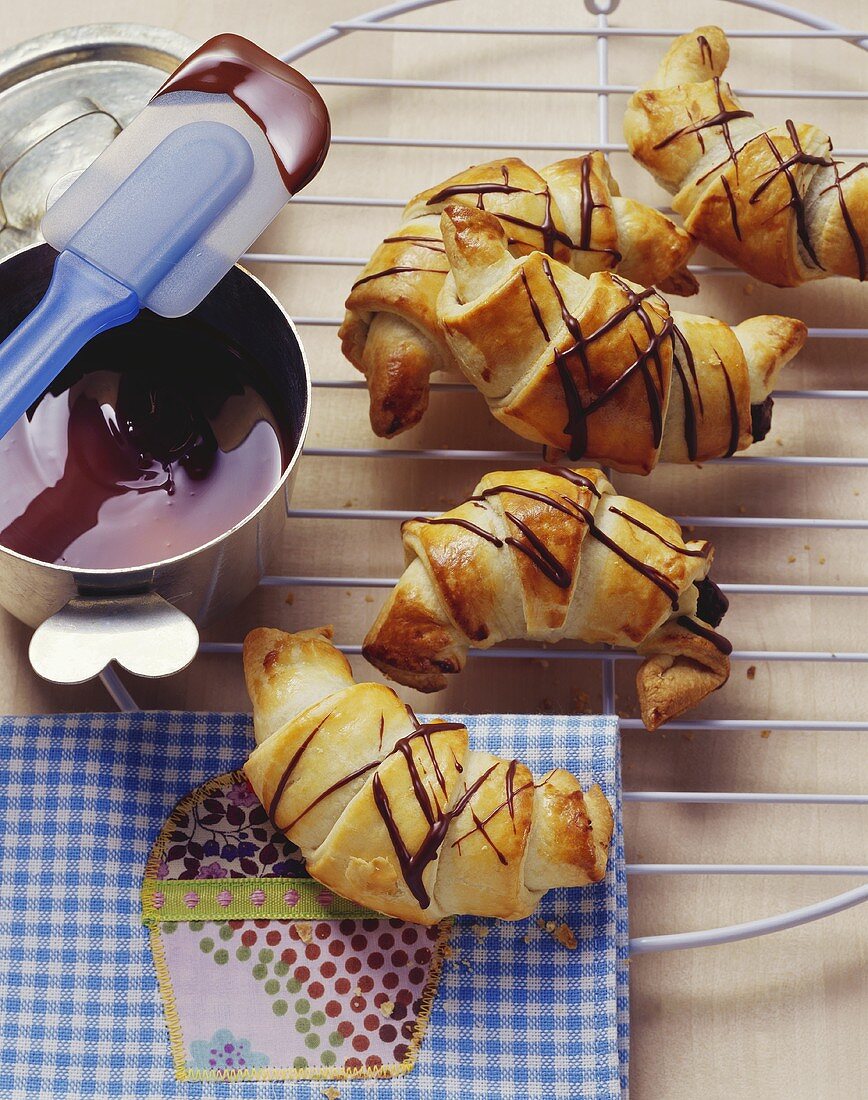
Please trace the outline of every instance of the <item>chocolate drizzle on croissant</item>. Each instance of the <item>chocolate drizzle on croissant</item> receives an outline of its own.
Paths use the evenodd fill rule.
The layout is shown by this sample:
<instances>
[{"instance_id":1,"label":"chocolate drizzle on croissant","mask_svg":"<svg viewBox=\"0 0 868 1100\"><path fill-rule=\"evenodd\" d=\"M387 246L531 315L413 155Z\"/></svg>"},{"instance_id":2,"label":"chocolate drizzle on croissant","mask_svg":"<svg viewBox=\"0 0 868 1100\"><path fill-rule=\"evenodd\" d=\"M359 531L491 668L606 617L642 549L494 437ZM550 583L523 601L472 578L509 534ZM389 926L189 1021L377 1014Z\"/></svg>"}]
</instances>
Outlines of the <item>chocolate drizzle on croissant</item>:
<instances>
[{"instance_id":1,"label":"chocolate drizzle on croissant","mask_svg":"<svg viewBox=\"0 0 868 1100\"><path fill-rule=\"evenodd\" d=\"M244 770L272 820L300 847L313 876L338 893L392 916L431 924L454 912L517 919L530 914L545 890L557 885L581 886L603 878L613 825L611 807L597 785L583 792L576 777L557 768L537 781L524 764L470 748L467 729L460 723L435 720L423 723L389 688L379 684L355 684L347 663L329 643L329 630L290 635L274 630L256 630L244 642L244 667L259 742ZM292 702L303 683L307 697Z\"/></svg>"},{"instance_id":2,"label":"chocolate drizzle on croissant","mask_svg":"<svg viewBox=\"0 0 868 1100\"><path fill-rule=\"evenodd\" d=\"M643 719L651 729L686 709L726 682L730 644L699 620L716 627L726 606L725 597L706 580L713 550L707 541L684 541L677 524L637 501L619 497L599 470L551 468L488 474L465 503L435 519L409 521L401 527L408 566L365 639L363 655L388 676L425 692L445 687L445 674L462 671L469 647L487 647L502 640L521 638L552 642L565 638L632 647L648 657L637 676Z\"/></svg>"},{"instance_id":3,"label":"chocolate drizzle on croissant","mask_svg":"<svg viewBox=\"0 0 868 1100\"><path fill-rule=\"evenodd\" d=\"M347 312L339 333L344 354L366 377L371 397L371 426L379 436L393 436L417 423L427 408L431 373L458 369L436 318L436 301L446 273L437 258L444 252L438 216L447 202L494 213L506 232L507 248L517 256L537 249L583 273L616 268L627 277L668 287L675 293L695 293L698 286L685 266L694 246L691 237L658 212L621 195L602 154L598 152L555 163L537 172L515 157L474 166L412 199L404 211L402 225L383 240L354 284L346 303Z\"/></svg>"},{"instance_id":4,"label":"chocolate drizzle on croissant","mask_svg":"<svg viewBox=\"0 0 868 1100\"><path fill-rule=\"evenodd\" d=\"M730 455L753 442L752 406L764 404L780 370L801 347L807 334L802 322L782 317L755 317L733 328L715 319L673 312L657 290L641 288L612 272L596 272L589 279L537 251L517 260L509 255L503 230L496 218L481 210L448 206L442 216L442 228L450 269L438 299L438 317L462 372L485 396L494 415L520 435L566 453L570 459L590 458L630 472L649 473L659 461L694 462Z\"/></svg>"},{"instance_id":5,"label":"chocolate drizzle on croissant","mask_svg":"<svg viewBox=\"0 0 868 1100\"><path fill-rule=\"evenodd\" d=\"M793 286L834 273L864 280L868 275L865 246L868 241L868 163L859 163L842 170L843 163L833 155L831 138L816 127L788 119L780 127L763 127L741 106L722 76L729 59L729 45L724 32L711 25L675 39L652 82L635 93L627 106L624 128L630 152L674 195L673 208L684 217L686 230L755 277L779 286Z\"/></svg>"}]
</instances>

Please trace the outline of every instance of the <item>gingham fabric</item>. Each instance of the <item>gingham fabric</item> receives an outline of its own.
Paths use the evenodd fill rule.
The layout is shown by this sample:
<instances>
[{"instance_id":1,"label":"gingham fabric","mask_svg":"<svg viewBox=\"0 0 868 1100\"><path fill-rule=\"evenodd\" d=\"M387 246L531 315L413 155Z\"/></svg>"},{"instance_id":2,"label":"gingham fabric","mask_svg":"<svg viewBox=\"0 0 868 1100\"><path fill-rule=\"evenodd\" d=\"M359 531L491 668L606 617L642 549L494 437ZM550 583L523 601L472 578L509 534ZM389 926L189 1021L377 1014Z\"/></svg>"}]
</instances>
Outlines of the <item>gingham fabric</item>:
<instances>
[{"instance_id":1,"label":"gingham fabric","mask_svg":"<svg viewBox=\"0 0 868 1100\"><path fill-rule=\"evenodd\" d=\"M32 1098L283 1098L323 1100L330 1082L179 1082L174 1079L163 1012L140 911L139 892L146 858L162 823L180 796L210 777L240 765L251 742L249 718L238 715L143 713L128 715L78 715L0 720L2 755L0 795L0 1097L4 1100ZM627 929L625 866L620 829L620 780L616 723L610 719L536 716L473 716L465 719L475 741L493 751L525 760L538 774L554 764L570 768L585 782L596 778L612 801L618 822L606 883L581 891L553 891L545 898L539 916L568 923L580 942L574 952L554 943L533 921L495 925L483 939L468 920L457 924L427 1032L413 1072L390 1080L334 1081L340 1100L418 1100L612 1098L626 1096L628 1060Z\"/></svg>"}]
</instances>

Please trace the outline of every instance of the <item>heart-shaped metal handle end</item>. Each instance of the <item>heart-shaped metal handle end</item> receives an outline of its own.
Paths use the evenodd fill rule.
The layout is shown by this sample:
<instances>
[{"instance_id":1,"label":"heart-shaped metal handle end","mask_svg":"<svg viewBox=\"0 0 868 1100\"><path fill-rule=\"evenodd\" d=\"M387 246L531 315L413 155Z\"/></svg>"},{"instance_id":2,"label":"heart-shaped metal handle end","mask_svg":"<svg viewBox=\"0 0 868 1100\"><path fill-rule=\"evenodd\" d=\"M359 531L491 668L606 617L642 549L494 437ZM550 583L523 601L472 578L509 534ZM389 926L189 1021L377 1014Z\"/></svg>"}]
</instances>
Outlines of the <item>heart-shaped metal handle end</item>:
<instances>
[{"instance_id":1,"label":"heart-shaped metal handle end","mask_svg":"<svg viewBox=\"0 0 868 1100\"><path fill-rule=\"evenodd\" d=\"M199 642L198 629L188 617L156 593L99 597L78 596L39 627L32 637L29 652L31 666L42 677L53 682L70 684L84 682L98 675L113 661L135 675L152 678L167 676L184 669L195 657Z\"/></svg>"}]
</instances>

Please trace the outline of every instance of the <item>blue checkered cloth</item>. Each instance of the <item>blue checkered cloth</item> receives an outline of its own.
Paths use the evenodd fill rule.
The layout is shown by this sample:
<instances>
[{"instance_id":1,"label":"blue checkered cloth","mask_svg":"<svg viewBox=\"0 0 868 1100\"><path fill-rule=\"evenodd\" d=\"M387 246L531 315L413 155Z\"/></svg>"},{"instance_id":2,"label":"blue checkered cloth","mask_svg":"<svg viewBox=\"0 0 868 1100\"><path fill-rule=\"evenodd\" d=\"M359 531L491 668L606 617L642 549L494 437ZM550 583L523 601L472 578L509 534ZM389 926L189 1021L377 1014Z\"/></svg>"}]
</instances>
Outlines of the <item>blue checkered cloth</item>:
<instances>
[{"instance_id":1,"label":"blue checkered cloth","mask_svg":"<svg viewBox=\"0 0 868 1100\"><path fill-rule=\"evenodd\" d=\"M0 1100L35 1098L284 1098L322 1100L328 1081L177 1082L174 1078L163 1011L140 913L139 891L147 855L164 821L180 796L214 775L240 766L251 743L249 718L239 715L139 713L130 715L76 715L0 720L3 759L0 811ZM464 1100L471 1095L505 1100L619 1098L626 1095L628 1058L627 916L624 854L620 828L620 778L616 722L610 719L536 716L473 716L465 719L476 742L499 754L522 758L539 774L555 764L572 769L583 781L598 780L613 803L618 823L606 883L581 891L553 891L545 897L539 917L568 923L581 943L577 952L558 947L535 923L495 925L484 939L472 921L457 922L425 1039L412 1073L389 1080L334 1081L342 1100Z\"/></svg>"}]
</instances>

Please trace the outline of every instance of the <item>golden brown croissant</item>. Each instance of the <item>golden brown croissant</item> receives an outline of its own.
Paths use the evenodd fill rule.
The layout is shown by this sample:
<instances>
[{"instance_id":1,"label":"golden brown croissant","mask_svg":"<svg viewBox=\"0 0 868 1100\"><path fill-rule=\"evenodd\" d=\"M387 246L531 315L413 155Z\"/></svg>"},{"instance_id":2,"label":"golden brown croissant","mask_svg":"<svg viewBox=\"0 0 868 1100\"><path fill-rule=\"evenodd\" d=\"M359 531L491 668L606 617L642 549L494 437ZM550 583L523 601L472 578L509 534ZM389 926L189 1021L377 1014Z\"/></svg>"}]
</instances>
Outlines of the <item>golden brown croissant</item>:
<instances>
[{"instance_id":1,"label":"golden brown croissant","mask_svg":"<svg viewBox=\"0 0 868 1100\"><path fill-rule=\"evenodd\" d=\"M629 647L648 657L638 670L637 684L643 721L650 730L695 704L727 681L731 644L714 631L727 608L727 599L707 577L714 551L708 541L684 541L678 524L636 500L618 496L600 470L551 468L491 473L482 478L470 499L438 518L408 521L401 527L407 567L365 639L363 655L389 677L423 691L437 691L446 685L445 674L462 671L469 647L487 648L502 640L523 638L552 643L565 638Z\"/></svg>"},{"instance_id":2,"label":"golden brown croissant","mask_svg":"<svg viewBox=\"0 0 868 1100\"><path fill-rule=\"evenodd\" d=\"M244 643L245 677L253 704L258 745L245 765L245 773L272 820L302 851L312 876L347 898L398 918L428 924L457 913L518 919L531 914L544 892L556 886L580 886L603 879L613 826L611 807L596 784L584 794L576 777L558 768L537 782L525 765L470 748L465 726L436 720L422 725L389 687L375 683L355 684L348 663L329 642L329 628L292 635L269 629L253 630Z\"/></svg>"},{"instance_id":3,"label":"golden brown croissant","mask_svg":"<svg viewBox=\"0 0 868 1100\"><path fill-rule=\"evenodd\" d=\"M693 249L692 238L660 213L621 195L602 154L597 152L551 165L538 173L518 158L509 158L474 166L412 199L404 210L401 226L381 243L353 287L346 303L347 312L339 334L345 356L366 376L370 393L371 424L377 435L390 437L416 424L427 409L430 373L456 368L436 320L436 300L447 269L438 214L448 202L492 211L501 219L509 235L509 246L517 256L538 248L584 274L611 268L646 285L661 284L676 293L693 294L698 286L684 265Z\"/></svg>"},{"instance_id":4,"label":"golden brown croissant","mask_svg":"<svg viewBox=\"0 0 868 1100\"><path fill-rule=\"evenodd\" d=\"M649 473L659 461L694 462L731 454L766 436L771 423L772 391L779 370L800 350L808 332L801 321L775 316L754 317L733 328L713 318L671 311L663 297L609 272L593 273L589 279L537 251L516 260L510 255L500 221L483 211L449 206L442 216L442 231L451 269L443 284L438 304L439 320L464 375L484 395L494 416L520 435L567 453L571 459L590 458L630 472Z\"/></svg>"},{"instance_id":5,"label":"golden brown croissant","mask_svg":"<svg viewBox=\"0 0 868 1100\"><path fill-rule=\"evenodd\" d=\"M736 99L729 84L721 79L729 59L729 45L723 30L709 25L675 39L652 82L631 96L623 127L631 153L674 196L672 207L684 217L687 231L756 278L782 287L837 274L864 280L868 274L868 162L849 166L833 157L831 139L813 125L786 120L785 125L766 129Z\"/></svg>"}]
</instances>

